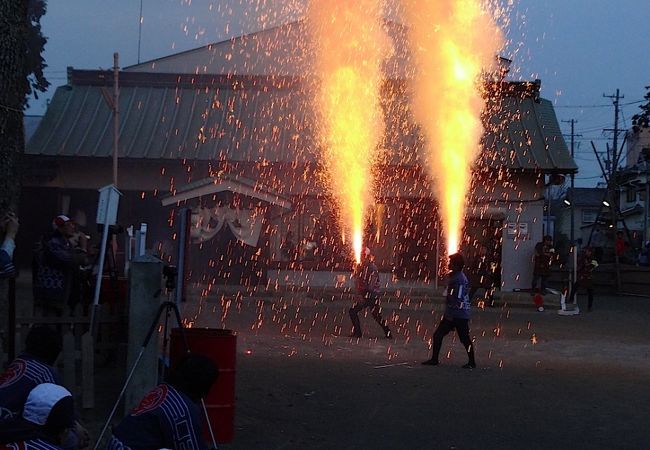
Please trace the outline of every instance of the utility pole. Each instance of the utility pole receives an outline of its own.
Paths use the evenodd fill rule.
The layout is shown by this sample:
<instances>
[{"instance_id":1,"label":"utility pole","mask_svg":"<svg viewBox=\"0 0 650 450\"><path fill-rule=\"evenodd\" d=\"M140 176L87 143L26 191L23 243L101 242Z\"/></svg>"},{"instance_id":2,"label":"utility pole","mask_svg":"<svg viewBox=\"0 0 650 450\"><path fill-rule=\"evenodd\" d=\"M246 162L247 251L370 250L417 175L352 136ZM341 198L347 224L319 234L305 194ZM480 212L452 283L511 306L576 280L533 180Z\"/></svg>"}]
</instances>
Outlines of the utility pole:
<instances>
[{"instance_id":1,"label":"utility pole","mask_svg":"<svg viewBox=\"0 0 650 450\"><path fill-rule=\"evenodd\" d=\"M618 223L618 215L612 213L618 210L619 201L618 194L617 175L619 164L619 158L621 153L618 148L618 142L619 126L618 128L620 98L621 100L625 96L620 94L620 91L617 87L615 95L609 95L603 94L603 97L612 99L614 106L614 129L604 129L604 131L613 131L613 140L611 152L611 163L607 168L608 172L609 180L607 187L607 197L610 204L610 214L612 223L612 227L616 234ZM618 256L616 256L616 263L618 268ZM608 149L608 158L610 154Z\"/></svg>"},{"instance_id":2,"label":"utility pole","mask_svg":"<svg viewBox=\"0 0 650 450\"><path fill-rule=\"evenodd\" d=\"M603 97L612 99L614 106L614 129L606 129L605 131L613 131L613 143L611 151L612 157L612 164L608 174L607 197L609 200L609 208L611 220L611 226L615 234L614 239L616 243L616 235L618 232L618 221L620 217L627 236L629 244L632 244L630 233L621 214L619 204L618 173L620 155L624 152L619 152L618 143L618 139L619 129L618 124L620 99L625 98L617 88L615 95L609 95L603 94ZM617 250L615 253L615 263L617 290L620 291L622 286L620 268L620 259Z\"/></svg>"},{"instance_id":3,"label":"utility pole","mask_svg":"<svg viewBox=\"0 0 650 450\"><path fill-rule=\"evenodd\" d=\"M618 88L615 95L609 95L603 94L603 97L613 99L614 109L615 107L614 116L614 129L605 129L605 131L613 131L612 165L611 173L615 173L618 169L618 158L620 154L618 152L618 136L619 130L618 126L619 110L620 99L624 98L624 95L621 95Z\"/></svg>"},{"instance_id":4,"label":"utility pole","mask_svg":"<svg viewBox=\"0 0 650 450\"><path fill-rule=\"evenodd\" d=\"M575 183L575 172L572 172L570 177L570 189L571 195L570 202L570 248L573 253L574 258L571 259L576 262L575 228L575 218L574 209L575 197L574 193ZM578 122L574 119L566 121L564 120L561 122L566 122L571 124L571 131L570 138L571 136L570 147L572 160L575 155L575 123ZM574 262L571 274L571 287L577 279L577 267Z\"/></svg>"},{"instance_id":5,"label":"utility pole","mask_svg":"<svg viewBox=\"0 0 650 450\"><path fill-rule=\"evenodd\" d=\"M137 58L137 62L139 65L141 61L140 57L141 53L141 38L142 34L143 14L143 0L140 0L140 7L138 35L138 39Z\"/></svg>"},{"instance_id":6,"label":"utility pole","mask_svg":"<svg viewBox=\"0 0 650 450\"><path fill-rule=\"evenodd\" d=\"M570 235L571 245L574 245L575 237L575 231L574 208L574 197L575 173L571 173L570 183L571 201L570 209L571 209ZM574 158L575 154L575 138L582 135L575 135L575 124L578 122L574 119L569 120L563 120L562 122L571 123L570 143L571 157Z\"/></svg>"},{"instance_id":7,"label":"utility pole","mask_svg":"<svg viewBox=\"0 0 650 450\"><path fill-rule=\"evenodd\" d=\"M619 204L618 191L617 174L619 166L619 158L623 151L619 152L618 144L619 124L619 111L620 99L624 98L624 95L621 95L619 88L614 95L609 95L603 94L603 97L612 99L614 106L614 129L605 129L604 131L613 131L613 143L611 151L611 165L607 168L609 180L607 193L608 200L611 206L610 212L617 211L619 210L618 206ZM617 215L611 213L612 226L615 232L617 231L618 219ZM608 157L610 153L608 150Z\"/></svg>"}]
</instances>

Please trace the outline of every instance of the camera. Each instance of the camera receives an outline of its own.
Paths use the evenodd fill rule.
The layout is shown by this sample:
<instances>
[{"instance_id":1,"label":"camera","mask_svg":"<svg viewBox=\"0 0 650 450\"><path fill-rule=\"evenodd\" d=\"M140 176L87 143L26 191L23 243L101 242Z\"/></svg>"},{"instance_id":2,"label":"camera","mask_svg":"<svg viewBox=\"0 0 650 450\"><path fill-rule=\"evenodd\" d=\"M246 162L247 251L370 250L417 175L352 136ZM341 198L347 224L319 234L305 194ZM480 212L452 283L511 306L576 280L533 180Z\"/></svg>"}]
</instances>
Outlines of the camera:
<instances>
[{"instance_id":1,"label":"camera","mask_svg":"<svg viewBox=\"0 0 650 450\"><path fill-rule=\"evenodd\" d=\"M176 266L172 265L164 265L163 268L163 275L165 278L165 287L170 290L176 288L176 279L178 274L178 270Z\"/></svg>"},{"instance_id":2,"label":"camera","mask_svg":"<svg viewBox=\"0 0 650 450\"><path fill-rule=\"evenodd\" d=\"M117 224L115 225L109 225L108 234L108 236L118 235L123 233L125 228L121 225ZM97 231L102 234L105 225L103 224L97 224Z\"/></svg>"}]
</instances>

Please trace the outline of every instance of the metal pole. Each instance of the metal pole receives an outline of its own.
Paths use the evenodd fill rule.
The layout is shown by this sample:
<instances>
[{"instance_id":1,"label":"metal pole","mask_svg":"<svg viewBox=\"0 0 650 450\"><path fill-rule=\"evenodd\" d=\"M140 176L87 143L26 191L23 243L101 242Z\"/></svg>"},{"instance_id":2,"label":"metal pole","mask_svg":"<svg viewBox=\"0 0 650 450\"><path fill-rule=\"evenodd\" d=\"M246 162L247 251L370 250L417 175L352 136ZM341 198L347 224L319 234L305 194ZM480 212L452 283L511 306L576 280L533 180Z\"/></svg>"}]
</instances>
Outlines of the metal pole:
<instances>
[{"instance_id":1,"label":"metal pole","mask_svg":"<svg viewBox=\"0 0 650 450\"><path fill-rule=\"evenodd\" d=\"M140 11L139 18L138 39L138 45L137 58L137 62L139 65L141 61L140 57L141 53L141 38L142 34L143 14L143 0L140 0Z\"/></svg>"},{"instance_id":2,"label":"metal pole","mask_svg":"<svg viewBox=\"0 0 650 450\"><path fill-rule=\"evenodd\" d=\"M114 83L113 116L113 185L117 188L118 184L117 180L118 170L118 160L119 138L119 55L116 51L113 55L114 61Z\"/></svg>"},{"instance_id":3,"label":"metal pole","mask_svg":"<svg viewBox=\"0 0 650 450\"><path fill-rule=\"evenodd\" d=\"M187 266L188 255L189 235L191 223L191 208L185 208L181 210L180 217L180 221L178 247L177 273L176 286L176 296L175 300L177 305L185 301L185 286Z\"/></svg>"},{"instance_id":4,"label":"metal pole","mask_svg":"<svg viewBox=\"0 0 650 450\"><path fill-rule=\"evenodd\" d=\"M108 240L109 228L109 223L104 223L103 227L101 244L98 264L96 281L92 308L91 312L90 331L91 335L95 337L95 332L100 293L104 267L104 263L106 255L106 249ZM107 213L108 211L110 202L107 202Z\"/></svg>"},{"instance_id":5,"label":"metal pole","mask_svg":"<svg viewBox=\"0 0 650 450\"><path fill-rule=\"evenodd\" d=\"M570 246L571 250L574 254L573 263L573 269L571 273L570 286L572 287L577 279L577 273L576 260L575 256L577 248L575 242L575 229L574 206L575 201L574 197L574 187L575 174L573 171L571 174L571 183L570 187L571 191L570 218L570 239L571 243ZM574 145L575 129L574 131L575 120L571 118L571 158L574 159Z\"/></svg>"},{"instance_id":6,"label":"metal pole","mask_svg":"<svg viewBox=\"0 0 650 450\"><path fill-rule=\"evenodd\" d=\"M644 211L643 220L643 247L650 238L650 233L648 233L648 214L650 211L650 161L645 161L645 198L643 202L645 207L643 213Z\"/></svg>"},{"instance_id":7,"label":"metal pole","mask_svg":"<svg viewBox=\"0 0 650 450\"><path fill-rule=\"evenodd\" d=\"M14 361L16 354L16 280L14 275L8 279L7 293L8 301L8 312L9 318L8 322L7 351L9 362Z\"/></svg>"},{"instance_id":8,"label":"metal pole","mask_svg":"<svg viewBox=\"0 0 650 450\"><path fill-rule=\"evenodd\" d=\"M434 289L437 289L439 284L438 279L439 275L440 263L440 247L439 243L440 239L440 221L436 225L436 241L435 252L435 268L434 285Z\"/></svg>"},{"instance_id":9,"label":"metal pole","mask_svg":"<svg viewBox=\"0 0 650 450\"><path fill-rule=\"evenodd\" d=\"M575 230L574 207L574 187L575 173L571 172L571 177L570 185L571 191L571 200L570 211L571 215L570 230L570 235L571 245L574 246L575 238ZM574 128L575 120L571 119L571 154L572 160L574 157Z\"/></svg>"},{"instance_id":10,"label":"metal pole","mask_svg":"<svg viewBox=\"0 0 650 450\"><path fill-rule=\"evenodd\" d=\"M549 184L546 188L546 229L544 233L544 236L551 236L551 185Z\"/></svg>"}]
</instances>

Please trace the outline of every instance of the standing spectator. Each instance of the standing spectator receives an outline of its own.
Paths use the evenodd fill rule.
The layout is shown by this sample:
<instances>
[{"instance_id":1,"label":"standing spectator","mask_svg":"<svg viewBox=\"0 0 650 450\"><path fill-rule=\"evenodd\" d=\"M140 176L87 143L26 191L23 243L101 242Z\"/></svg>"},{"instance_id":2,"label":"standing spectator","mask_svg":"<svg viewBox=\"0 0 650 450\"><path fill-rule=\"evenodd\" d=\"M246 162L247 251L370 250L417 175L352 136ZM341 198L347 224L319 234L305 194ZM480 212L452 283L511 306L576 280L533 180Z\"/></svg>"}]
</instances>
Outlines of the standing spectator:
<instances>
[{"instance_id":1,"label":"standing spectator","mask_svg":"<svg viewBox=\"0 0 650 450\"><path fill-rule=\"evenodd\" d=\"M553 241L551 236L545 235L542 242L538 242L535 246L534 253L534 265L531 291L534 293L537 287L538 280L540 282L540 293L544 296L546 289L546 282L549 274L555 251L553 247Z\"/></svg>"},{"instance_id":2,"label":"standing spectator","mask_svg":"<svg viewBox=\"0 0 650 450\"><path fill-rule=\"evenodd\" d=\"M15 240L19 227L19 221L13 212L7 212L1 216L0 223L0 288L4 292L0 292L0 335L1 353L8 353L7 330L9 330L9 322L10 318L9 310L8 287L4 280L5 279L16 276L16 270L13 261L13 255L15 247Z\"/></svg>"},{"instance_id":3,"label":"standing spectator","mask_svg":"<svg viewBox=\"0 0 650 450\"><path fill-rule=\"evenodd\" d=\"M596 227L591 238L591 246L593 250L594 256L596 260L602 262L602 259L606 240L606 236L599 227Z\"/></svg>"},{"instance_id":4,"label":"standing spectator","mask_svg":"<svg viewBox=\"0 0 650 450\"><path fill-rule=\"evenodd\" d=\"M615 254L617 258L617 262L622 263L627 263L626 252L628 245L624 238L623 231L617 231L615 239Z\"/></svg>"},{"instance_id":5,"label":"standing spectator","mask_svg":"<svg viewBox=\"0 0 650 450\"><path fill-rule=\"evenodd\" d=\"M81 266L87 264L87 237L83 234L77 237L74 222L65 215L59 215L54 219L52 224L54 231L43 238L41 243L35 254L34 269L34 296L35 306L41 308L44 316L61 316L66 308L72 303L72 295L74 287L78 284L79 271ZM69 239L75 236L79 239L76 249Z\"/></svg>"},{"instance_id":6,"label":"standing spectator","mask_svg":"<svg viewBox=\"0 0 650 450\"><path fill-rule=\"evenodd\" d=\"M474 259L470 271L472 278L471 288L469 293L470 301L474 298L474 296L479 289L485 289L484 300L484 304L490 307L494 307L494 300L493 296L495 288L495 271L497 264L488 252L487 246L481 245L478 253Z\"/></svg>"},{"instance_id":7,"label":"standing spectator","mask_svg":"<svg viewBox=\"0 0 650 450\"><path fill-rule=\"evenodd\" d=\"M422 365L428 365L435 366L439 364L439 355L441 348L443 338L450 332L455 330L468 355L468 363L461 367L471 369L476 367L474 347L469 334L469 322L471 311L471 305L469 293L469 283L467 277L463 272L464 262L463 256L458 252L449 256L449 268L450 272L446 292L446 308L443 316L433 336L433 346L431 359L423 362Z\"/></svg>"},{"instance_id":8,"label":"standing spectator","mask_svg":"<svg viewBox=\"0 0 650 450\"><path fill-rule=\"evenodd\" d=\"M157 449L194 450L208 448L202 438L201 427L202 419L198 402L207 395L218 376L218 369L212 361L204 355L190 354L169 374L167 381L152 389L121 423L113 429L113 433L106 450L119 450L130 449L134 450Z\"/></svg>"},{"instance_id":9,"label":"standing spectator","mask_svg":"<svg viewBox=\"0 0 650 450\"><path fill-rule=\"evenodd\" d=\"M593 304L594 295L593 282L593 272L596 267L598 267L598 263L594 258L592 247L586 247L578 257L577 262L577 278L571 288L568 299L568 303L573 303L576 295L581 287L587 289L588 299L588 310L591 311Z\"/></svg>"},{"instance_id":10,"label":"standing spectator","mask_svg":"<svg viewBox=\"0 0 650 450\"><path fill-rule=\"evenodd\" d=\"M0 444L6 444L3 448L22 449L54 450L59 449L70 450L87 447L89 441L87 435L82 443L78 441L75 429L74 408L73 400L70 392L61 386L50 383L42 383L33 388L28 394L24 410L20 416L8 422L0 422Z\"/></svg>"},{"instance_id":11,"label":"standing spectator","mask_svg":"<svg viewBox=\"0 0 650 450\"><path fill-rule=\"evenodd\" d=\"M642 266L650 266L650 241L645 241L644 245L639 254L638 261L639 265Z\"/></svg>"},{"instance_id":12,"label":"standing spectator","mask_svg":"<svg viewBox=\"0 0 650 450\"><path fill-rule=\"evenodd\" d=\"M0 278L10 277L15 275L15 268L13 264L13 255L15 248L15 240L19 227L19 221L13 212L6 212L0 220L0 238L3 240L0 248Z\"/></svg>"},{"instance_id":13,"label":"standing spectator","mask_svg":"<svg viewBox=\"0 0 650 450\"><path fill-rule=\"evenodd\" d=\"M358 338L362 337L361 327L358 313L367 307L371 308L371 314L375 321L381 326L386 338L391 339L392 335L391 331L384 320L381 315L381 308L379 303L380 287L379 273L377 267L374 262L374 258L369 248L366 247L363 252L361 262L355 269L354 277L356 282L357 291L364 299L360 302L355 302L353 306L349 309L349 313L353 326L353 332L351 336Z\"/></svg>"}]
</instances>

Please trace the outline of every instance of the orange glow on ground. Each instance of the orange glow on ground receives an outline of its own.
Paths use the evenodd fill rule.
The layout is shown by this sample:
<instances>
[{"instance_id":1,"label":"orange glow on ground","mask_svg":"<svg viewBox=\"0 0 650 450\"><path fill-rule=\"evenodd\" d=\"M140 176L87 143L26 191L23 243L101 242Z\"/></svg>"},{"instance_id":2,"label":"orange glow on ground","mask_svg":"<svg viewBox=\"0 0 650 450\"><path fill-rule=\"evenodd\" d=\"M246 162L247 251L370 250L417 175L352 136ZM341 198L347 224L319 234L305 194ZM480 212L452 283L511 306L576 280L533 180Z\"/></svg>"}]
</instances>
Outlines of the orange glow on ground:
<instances>
[{"instance_id":1,"label":"orange glow on ground","mask_svg":"<svg viewBox=\"0 0 650 450\"><path fill-rule=\"evenodd\" d=\"M491 67L503 42L503 37L492 16L484 10L480 0L405 0L404 5L409 24L410 39L416 72L412 87L412 102L416 119L422 126L425 137L427 171L434 184L447 243L447 254L455 254L459 250L465 211L466 199L471 183L471 167L478 153L483 129L480 117L484 104L480 87L481 75Z\"/></svg>"},{"instance_id":2,"label":"orange glow on ground","mask_svg":"<svg viewBox=\"0 0 650 450\"><path fill-rule=\"evenodd\" d=\"M316 59L316 75L320 83L316 97L316 110L319 115L319 133L330 192L337 203L340 224L344 235L352 236L352 245L355 259L359 263L361 256L363 228L366 216L373 201L372 191L374 166L378 156L377 146L383 134L383 120L380 106L381 64L388 48L388 40L381 28L381 9L377 0L362 0L351 2L347 0L334 0L325 2L311 2L308 13Z\"/></svg>"}]
</instances>

